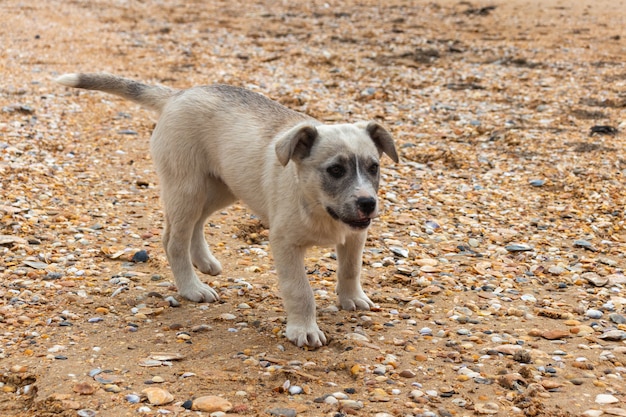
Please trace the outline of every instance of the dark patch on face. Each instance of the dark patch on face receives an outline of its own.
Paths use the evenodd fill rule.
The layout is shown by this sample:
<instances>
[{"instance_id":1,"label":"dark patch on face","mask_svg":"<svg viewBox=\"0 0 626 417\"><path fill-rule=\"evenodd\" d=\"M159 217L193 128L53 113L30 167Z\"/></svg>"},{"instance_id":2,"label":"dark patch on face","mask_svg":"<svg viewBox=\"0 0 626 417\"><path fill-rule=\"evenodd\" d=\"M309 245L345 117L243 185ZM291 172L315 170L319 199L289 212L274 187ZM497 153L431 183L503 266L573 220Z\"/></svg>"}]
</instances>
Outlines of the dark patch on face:
<instances>
[{"instance_id":1,"label":"dark patch on face","mask_svg":"<svg viewBox=\"0 0 626 417\"><path fill-rule=\"evenodd\" d=\"M369 183L374 191L378 191L379 181L379 164L377 158L366 157L339 155L320 167L322 179L321 187L325 194L331 198L337 205L333 207L326 207L326 211L335 219L343 222L357 229L363 229L368 227L370 223L369 213L365 214L359 212L355 190L358 186L360 176L364 186Z\"/></svg>"}]
</instances>

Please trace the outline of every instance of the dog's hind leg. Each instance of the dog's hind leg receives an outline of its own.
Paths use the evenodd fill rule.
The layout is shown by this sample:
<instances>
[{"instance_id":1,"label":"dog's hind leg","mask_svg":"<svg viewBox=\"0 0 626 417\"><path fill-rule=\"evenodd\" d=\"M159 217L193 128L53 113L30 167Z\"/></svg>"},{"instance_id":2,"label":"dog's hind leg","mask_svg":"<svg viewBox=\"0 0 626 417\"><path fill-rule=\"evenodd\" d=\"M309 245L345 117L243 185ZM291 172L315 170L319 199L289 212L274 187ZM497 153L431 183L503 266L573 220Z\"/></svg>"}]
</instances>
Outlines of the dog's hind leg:
<instances>
[{"instance_id":1,"label":"dog's hind leg","mask_svg":"<svg viewBox=\"0 0 626 417\"><path fill-rule=\"evenodd\" d=\"M204 178L201 184L182 183L175 181L170 182L165 179L162 183L162 197L166 215L166 227L163 241L168 260L174 276L179 293L187 299L198 302L213 302L219 299L217 292L207 285L200 281L193 268L193 263L197 264L201 270L219 273L221 266L208 249L203 233L203 226L209 214L233 201L234 197L222 182L214 179Z\"/></svg>"},{"instance_id":2,"label":"dog's hind leg","mask_svg":"<svg viewBox=\"0 0 626 417\"><path fill-rule=\"evenodd\" d=\"M230 204L236 200L226 185L217 180L210 180L207 187L204 204L200 217L196 222L192 234L190 252L193 265L205 274L213 275L217 275L221 273L222 267L220 263L211 252L205 239L204 227L207 219L213 212Z\"/></svg>"}]
</instances>

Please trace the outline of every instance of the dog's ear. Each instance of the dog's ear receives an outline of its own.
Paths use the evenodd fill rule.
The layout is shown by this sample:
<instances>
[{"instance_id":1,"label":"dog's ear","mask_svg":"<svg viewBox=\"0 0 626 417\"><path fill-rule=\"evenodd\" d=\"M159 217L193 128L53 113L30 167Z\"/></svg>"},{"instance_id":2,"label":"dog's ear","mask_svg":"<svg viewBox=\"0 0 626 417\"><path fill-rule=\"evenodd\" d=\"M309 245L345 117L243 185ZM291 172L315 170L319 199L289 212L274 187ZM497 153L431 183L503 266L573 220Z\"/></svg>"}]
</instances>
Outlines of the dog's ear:
<instances>
[{"instance_id":1,"label":"dog's ear","mask_svg":"<svg viewBox=\"0 0 626 417\"><path fill-rule=\"evenodd\" d=\"M301 160L309 155L312 147L318 136L318 132L314 125L309 122L305 122L300 124L289 130L280 137L276 143L275 150L278 159L282 166L286 166L290 160Z\"/></svg>"},{"instance_id":2,"label":"dog's ear","mask_svg":"<svg viewBox=\"0 0 626 417\"><path fill-rule=\"evenodd\" d=\"M399 159L393 139L387 130L379 124L375 122L369 122L365 128L365 129L375 144L381 154L384 153L390 157L395 163L399 162Z\"/></svg>"}]
</instances>

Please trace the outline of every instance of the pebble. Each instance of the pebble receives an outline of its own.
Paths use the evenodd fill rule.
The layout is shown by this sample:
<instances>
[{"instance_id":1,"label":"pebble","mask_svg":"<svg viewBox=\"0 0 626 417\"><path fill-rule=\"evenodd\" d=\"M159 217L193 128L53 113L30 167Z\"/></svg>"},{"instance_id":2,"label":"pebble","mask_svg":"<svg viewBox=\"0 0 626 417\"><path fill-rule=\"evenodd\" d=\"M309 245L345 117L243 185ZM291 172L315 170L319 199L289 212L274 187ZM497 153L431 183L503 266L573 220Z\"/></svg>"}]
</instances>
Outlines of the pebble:
<instances>
[{"instance_id":1,"label":"pebble","mask_svg":"<svg viewBox=\"0 0 626 417\"><path fill-rule=\"evenodd\" d=\"M616 397L610 394L598 394L595 398L595 402L598 404L604 405L608 404L612 404L620 402L620 400Z\"/></svg>"},{"instance_id":2,"label":"pebble","mask_svg":"<svg viewBox=\"0 0 626 417\"><path fill-rule=\"evenodd\" d=\"M626 317L623 315L616 313L611 313L610 315L609 313L609 318L613 323L618 324L626 324Z\"/></svg>"},{"instance_id":3,"label":"pebble","mask_svg":"<svg viewBox=\"0 0 626 417\"><path fill-rule=\"evenodd\" d=\"M302 387L295 385L291 385L288 389L289 394L294 395L302 394L304 391Z\"/></svg>"},{"instance_id":4,"label":"pebble","mask_svg":"<svg viewBox=\"0 0 626 417\"><path fill-rule=\"evenodd\" d=\"M125 397L126 401L127 401L132 404L136 404L140 402L141 397L139 395L133 394L127 394Z\"/></svg>"},{"instance_id":5,"label":"pebble","mask_svg":"<svg viewBox=\"0 0 626 417\"><path fill-rule=\"evenodd\" d=\"M280 417L296 417L298 412L294 409L286 408L274 408L267 410L267 414L268 413L273 416Z\"/></svg>"},{"instance_id":6,"label":"pebble","mask_svg":"<svg viewBox=\"0 0 626 417\"><path fill-rule=\"evenodd\" d=\"M161 388L155 387L150 387L143 390L142 393L146 395L149 403L152 405L163 405L168 404L174 401L174 396L166 390Z\"/></svg>"},{"instance_id":7,"label":"pebble","mask_svg":"<svg viewBox=\"0 0 626 417\"><path fill-rule=\"evenodd\" d=\"M396 255L404 258L408 258L409 257L409 253L408 249L407 249L400 247L395 246L391 246L390 248L389 246L389 250Z\"/></svg>"},{"instance_id":8,"label":"pebble","mask_svg":"<svg viewBox=\"0 0 626 417\"><path fill-rule=\"evenodd\" d=\"M89 395L93 394L96 390L96 387L86 382L82 382L84 383L78 383L74 385L73 390L75 392L81 395Z\"/></svg>"},{"instance_id":9,"label":"pebble","mask_svg":"<svg viewBox=\"0 0 626 417\"><path fill-rule=\"evenodd\" d=\"M604 332L602 335L598 336L601 339L611 341L619 341L626 340L626 331L620 330L611 330Z\"/></svg>"},{"instance_id":10,"label":"pebble","mask_svg":"<svg viewBox=\"0 0 626 417\"><path fill-rule=\"evenodd\" d=\"M594 309L589 309L585 312L585 316L592 319L600 319L603 315L602 311L601 311Z\"/></svg>"},{"instance_id":11,"label":"pebble","mask_svg":"<svg viewBox=\"0 0 626 417\"><path fill-rule=\"evenodd\" d=\"M168 302L171 307L180 307L181 304L180 303L175 297L171 296L168 296L163 299Z\"/></svg>"},{"instance_id":12,"label":"pebble","mask_svg":"<svg viewBox=\"0 0 626 417\"><path fill-rule=\"evenodd\" d=\"M227 400L222 397L216 396L200 396L202 397L195 398L192 402L191 409L195 411L213 412L217 411L228 412L233 408L231 403Z\"/></svg>"},{"instance_id":13,"label":"pebble","mask_svg":"<svg viewBox=\"0 0 626 417\"><path fill-rule=\"evenodd\" d=\"M592 410L587 410L582 413L581 416L582 417L599 417L603 415L605 411L601 410L597 410L591 409Z\"/></svg>"},{"instance_id":14,"label":"pebble","mask_svg":"<svg viewBox=\"0 0 626 417\"><path fill-rule=\"evenodd\" d=\"M587 272L582 274L581 273L581 277L590 283L597 287L602 287L608 284L609 280L609 278L605 276L603 277L598 274L594 272Z\"/></svg>"},{"instance_id":15,"label":"pebble","mask_svg":"<svg viewBox=\"0 0 626 417\"><path fill-rule=\"evenodd\" d=\"M133 254L131 261L137 263L141 263L146 262L149 260L149 256L147 251L145 250L141 250Z\"/></svg>"},{"instance_id":16,"label":"pebble","mask_svg":"<svg viewBox=\"0 0 626 417\"><path fill-rule=\"evenodd\" d=\"M339 404L340 403L342 407L347 408L354 410L359 410L363 408L364 406L363 402L356 400L348 399L344 399L346 400L339 400Z\"/></svg>"},{"instance_id":17,"label":"pebble","mask_svg":"<svg viewBox=\"0 0 626 417\"><path fill-rule=\"evenodd\" d=\"M495 414L499 413L500 409L499 405L497 403L491 402L487 402L489 403L478 403L474 405L474 409L476 413L481 414Z\"/></svg>"},{"instance_id":18,"label":"pebble","mask_svg":"<svg viewBox=\"0 0 626 417\"><path fill-rule=\"evenodd\" d=\"M509 252L524 252L533 250L533 248L527 245L519 244L513 244L505 246L505 249Z\"/></svg>"},{"instance_id":19,"label":"pebble","mask_svg":"<svg viewBox=\"0 0 626 417\"><path fill-rule=\"evenodd\" d=\"M596 251L596 250L591 243L585 240L575 240L573 244L575 246L573 247L578 247L586 249L592 251Z\"/></svg>"}]
</instances>

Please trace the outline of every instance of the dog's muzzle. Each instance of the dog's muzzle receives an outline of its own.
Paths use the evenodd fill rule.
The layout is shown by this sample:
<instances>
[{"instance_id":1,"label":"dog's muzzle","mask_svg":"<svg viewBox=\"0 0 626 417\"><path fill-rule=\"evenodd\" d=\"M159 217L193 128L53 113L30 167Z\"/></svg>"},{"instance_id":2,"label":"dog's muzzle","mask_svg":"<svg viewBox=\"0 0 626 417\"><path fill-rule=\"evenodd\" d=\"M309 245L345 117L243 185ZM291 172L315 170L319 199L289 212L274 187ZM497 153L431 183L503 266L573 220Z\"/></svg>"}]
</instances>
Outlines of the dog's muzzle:
<instances>
[{"instance_id":1,"label":"dog's muzzle","mask_svg":"<svg viewBox=\"0 0 626 417\"><path fill-rule=\"evenodd\" d=\"M375 217L376 207L377 203L375 198L369 197L359 197L356 202L357 212L357 218L346 218L345 216L341 216L333 209L326 206L326 210L330 216L334 219L342 222L354 229L366 229L370 224L373 217Z\"/></svg>"}]
</instances>

